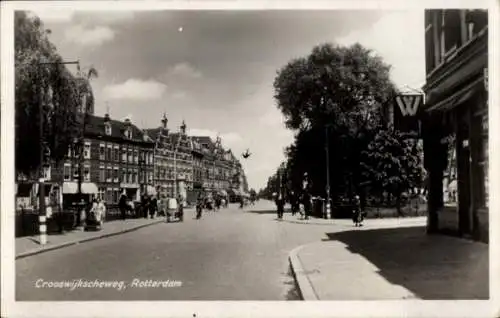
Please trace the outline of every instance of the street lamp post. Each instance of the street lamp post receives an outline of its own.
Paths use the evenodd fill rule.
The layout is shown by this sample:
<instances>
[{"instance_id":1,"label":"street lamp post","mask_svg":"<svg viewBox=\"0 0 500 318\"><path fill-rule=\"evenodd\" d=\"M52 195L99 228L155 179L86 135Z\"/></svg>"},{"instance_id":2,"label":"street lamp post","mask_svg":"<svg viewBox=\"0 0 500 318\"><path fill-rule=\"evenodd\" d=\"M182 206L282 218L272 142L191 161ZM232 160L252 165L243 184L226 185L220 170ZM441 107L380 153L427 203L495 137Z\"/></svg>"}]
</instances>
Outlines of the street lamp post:
<instances>
[{"instance_id":1,"label":"street lamp post","mask_svg":"<svg viewBox=\"0 0 500 318\"><path fill-rule=\"evenodd\" d=\"M39 169L39 222L40 244L44 246L47 242L46 227L46 217L45 194L45 188L44 159L48 150L45 143L44 136L44 122L43 99L42 78L40 72L40 66L45 65L60 65L75 64L79 65L79 61L70 61L68 62L41 62L36 64L38 81L38 92L39 114L39 137L40 147L39 158L40 162Z\"/></svg>"},{"instance_id":2,"label":"street lamp post","mask_svg":"<svg viewBox=\"0 0 500 318\"><path fill-rule=\"evenodd\" d=\"M325 144L326 162L326 206L324 218L326 219L330 216L331 212L331 208L330 187L330 170L329 149L329 129L330 125L326 125L325 130L325 140L326 146Z\"/></svg>"}]
</instances>

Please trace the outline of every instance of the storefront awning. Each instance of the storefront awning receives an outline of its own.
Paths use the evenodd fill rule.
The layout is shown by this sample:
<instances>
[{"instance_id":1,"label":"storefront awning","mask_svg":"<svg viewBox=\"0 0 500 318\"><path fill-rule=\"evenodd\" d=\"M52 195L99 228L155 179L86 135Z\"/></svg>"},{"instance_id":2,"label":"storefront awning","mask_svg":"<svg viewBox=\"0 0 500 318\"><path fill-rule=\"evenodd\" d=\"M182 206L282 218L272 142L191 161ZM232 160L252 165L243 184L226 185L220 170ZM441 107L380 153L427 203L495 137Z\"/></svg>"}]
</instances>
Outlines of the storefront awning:
<instances>
[{"instance_id":1,"label":"storefront awning","mask_svg":"<svg viewBox=\"0 0 500 318\"><path fill-rule=\"evenodd\" d=\"M444 110L449 110L460 105L472 97L478 92L478 88L483 82L483 78L479 78L470 84L460 90L456 92L451 96L435 104L428 107L425 111L431 112L429 111Z\"/></svg>"},{"instance_id":2,"label":"storefront awning","mask_svg":"<svg viewBox=\"0 0 500 318\"><path fill-rule=\"evenodd\" d=\"M64 182L63 185L63 194L74 194L78 193L78 183L76 182ZM88 182L83 182L82 185L81 189L83 194L94 194L98 193L98 189L96 185L96 184Z\"/></svg>"}]
</instances>

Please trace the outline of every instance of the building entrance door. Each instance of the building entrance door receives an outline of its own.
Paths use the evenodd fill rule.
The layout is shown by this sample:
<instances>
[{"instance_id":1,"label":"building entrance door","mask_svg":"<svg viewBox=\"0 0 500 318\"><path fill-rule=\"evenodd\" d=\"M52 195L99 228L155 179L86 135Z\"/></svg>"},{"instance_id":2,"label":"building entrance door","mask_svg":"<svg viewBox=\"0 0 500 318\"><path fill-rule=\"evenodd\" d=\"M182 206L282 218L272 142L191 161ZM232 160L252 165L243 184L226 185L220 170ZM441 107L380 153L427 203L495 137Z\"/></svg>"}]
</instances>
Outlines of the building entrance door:
<instances>
[{"instance_id":1,"label":"building entrance door","mask_svg":"<svg viewBox=\"0 0 500 318\"><path fill-rule=\"evenodd\" d=\"M472 201L471 176L471 162L470 139L470 129L469 112L466 108L459 111L457 123L457 155L458 189L459 228L461 235L467 235L472 234Z\"/></svg>"}]
</instances>

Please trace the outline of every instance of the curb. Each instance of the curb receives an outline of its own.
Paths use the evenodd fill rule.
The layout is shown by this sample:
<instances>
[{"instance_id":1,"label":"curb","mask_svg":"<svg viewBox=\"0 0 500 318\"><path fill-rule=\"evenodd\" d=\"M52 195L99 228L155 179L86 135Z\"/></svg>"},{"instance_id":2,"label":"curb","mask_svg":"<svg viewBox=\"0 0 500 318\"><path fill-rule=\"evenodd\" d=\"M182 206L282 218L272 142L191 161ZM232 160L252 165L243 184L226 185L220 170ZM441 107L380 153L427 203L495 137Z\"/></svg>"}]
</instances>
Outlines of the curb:
<instances>
[{"instance_id":1,"label":"curb","mask_svg":"<svg viewBox=\"0 0 500 318\"><path fill-rule=\"evenodd\" d=\"M289 254L289 261L293 276L298 287L298 289L301 299L306 301L311 300L320 300L316 293L306 273L298 256L299 251L307 245L302 245L292 250Z\"/></svg>"},{"instance_id":2,"label":"curb","mask_svg":"<svg viewBox=\"0 0 500 318\"><path fill-rule=\"evenodd\" d=\"M80 240L71 241L44 248L36 249L21 253L15 256L15 260L19 259L38 254L66 247L77 244L105 238L123 234L160 223L164 223L164 220L158 220L151 223L141 225L123 230L116 232L109 233L80 239Z\"/></svg>"}]
</instances>

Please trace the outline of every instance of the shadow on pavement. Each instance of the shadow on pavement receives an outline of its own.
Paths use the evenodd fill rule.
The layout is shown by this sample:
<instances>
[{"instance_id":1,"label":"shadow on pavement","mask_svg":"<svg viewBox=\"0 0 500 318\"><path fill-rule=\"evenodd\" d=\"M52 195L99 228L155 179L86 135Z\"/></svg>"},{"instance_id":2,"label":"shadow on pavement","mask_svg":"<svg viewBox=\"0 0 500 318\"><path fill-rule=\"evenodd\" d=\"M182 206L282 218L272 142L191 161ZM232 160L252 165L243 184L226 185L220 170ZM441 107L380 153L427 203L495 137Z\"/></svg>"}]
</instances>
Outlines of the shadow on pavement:
<instances>
[{"instance_id":1,"label":"shadow on pavement","mask_svg":"<svg viewBox=\"0 0 500 318\"><path fill-rule=\"evenodd\" d=\"M291 267L289 265L288 270L286 274L286 279L284 283L286 285L286 289L285 300L292 301L302 300L300 294L295 278L293 276Z\"/></svg>"},{"instance_id":2,"label":"shadow on pavement","mask_svg":"<svg viewBox=\"0 0 500 318\"><path fill-rule=\"evenodd\" d=\"M425 235L425 227L409 227L407 228L367 230L358 230L335 233L326 233L330 240L335 240L346 244L346 248L353 253L360 254L379 269L378 273L391 283L402 286L424 300L469 299L489 299L489 264L488 245L456 238L452 238L441 235Z\"/></svg>"}]
</instances>

